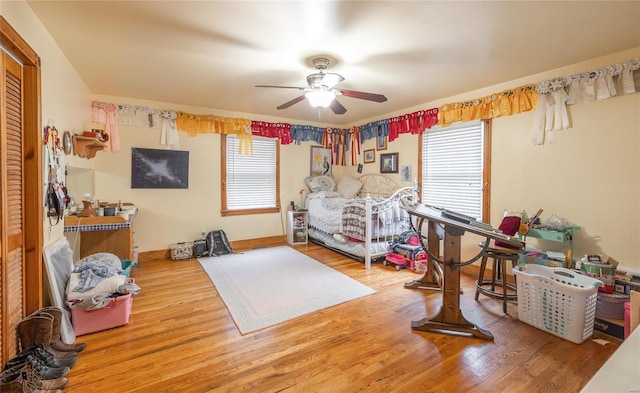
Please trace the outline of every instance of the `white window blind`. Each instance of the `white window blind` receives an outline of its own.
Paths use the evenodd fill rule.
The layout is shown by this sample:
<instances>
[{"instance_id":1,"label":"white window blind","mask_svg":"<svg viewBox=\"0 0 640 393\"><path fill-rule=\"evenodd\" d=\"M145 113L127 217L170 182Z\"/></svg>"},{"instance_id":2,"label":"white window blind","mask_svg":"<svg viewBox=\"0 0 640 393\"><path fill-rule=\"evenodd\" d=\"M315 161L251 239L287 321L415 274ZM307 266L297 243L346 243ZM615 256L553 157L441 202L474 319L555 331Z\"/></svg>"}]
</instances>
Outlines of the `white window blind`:
<instances>
[{"instance_id":1,"label":"white window blind","mask_svg":"<svg viewBox=\"0 0 640 393\"><path fill-rule=\"evenodd\" d=\"M239 139L234 135L226 135L226 176L227 210L271 208L276 207L276 147L277 139L257 137L253 137L253 155L239 155Z\"/></svg>"},{"instance_id":2,"label":"white window blind","mask_svg":"<svg viewBox=\"0 0 640 393\"><path fill-rule=\"evenodd\" d=\"M425 131L422 137L422 199L426 204L444 208L474 217L482 220L482 203L484 132L484 122L478 122L465 122L446 127L434 127Z\"/></svg>"}]
</instances>

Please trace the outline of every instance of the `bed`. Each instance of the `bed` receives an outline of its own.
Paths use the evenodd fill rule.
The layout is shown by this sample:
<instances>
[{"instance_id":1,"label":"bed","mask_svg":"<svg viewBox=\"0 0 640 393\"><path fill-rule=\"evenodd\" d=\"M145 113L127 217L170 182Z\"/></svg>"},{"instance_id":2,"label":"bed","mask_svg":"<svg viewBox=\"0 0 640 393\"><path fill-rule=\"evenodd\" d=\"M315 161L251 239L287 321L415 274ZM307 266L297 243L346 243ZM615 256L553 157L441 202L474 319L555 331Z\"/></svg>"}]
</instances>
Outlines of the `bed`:
<instances>
[{"instance_id":1,"label":"bed","mask_svg":"<svg viewBox=\"0 0 640 393\"><path fill-rule=\"evenodd\" d=\"M307 197L305 203L309 218L309 241L364 262L365 268L370 269L372 261L383 259L388 251L389 243L401 233L411 230L410 216L402 207L401 200L417 201L416 185L402 187L388 177L375 174L367 174L354 178L345 173L338 183L329 175L304 178L311 192Z\"/></svg>"}]
</instances>

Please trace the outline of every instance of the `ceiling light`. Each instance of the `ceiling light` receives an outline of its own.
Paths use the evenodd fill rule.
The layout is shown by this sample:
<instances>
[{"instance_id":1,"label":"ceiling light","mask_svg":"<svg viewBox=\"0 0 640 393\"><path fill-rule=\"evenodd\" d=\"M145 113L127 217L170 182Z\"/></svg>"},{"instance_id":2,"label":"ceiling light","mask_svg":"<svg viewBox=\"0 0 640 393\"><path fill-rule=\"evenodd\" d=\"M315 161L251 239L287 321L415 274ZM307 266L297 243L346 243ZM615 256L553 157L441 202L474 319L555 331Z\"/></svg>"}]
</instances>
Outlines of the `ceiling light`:
<instances>
[{"instance_id":1,"label":"ceiling light","mask_svg":"<svg viewBox=\"0 0 640 393\"><path fill-rule=\"evenodd\" d=\"M311 106L319 108L324 108L328 107L335 98L335 94L329 90L322 88L323 89L314 90L309 92L304 95L310 102Z\"/></svg>"}]
</instances>

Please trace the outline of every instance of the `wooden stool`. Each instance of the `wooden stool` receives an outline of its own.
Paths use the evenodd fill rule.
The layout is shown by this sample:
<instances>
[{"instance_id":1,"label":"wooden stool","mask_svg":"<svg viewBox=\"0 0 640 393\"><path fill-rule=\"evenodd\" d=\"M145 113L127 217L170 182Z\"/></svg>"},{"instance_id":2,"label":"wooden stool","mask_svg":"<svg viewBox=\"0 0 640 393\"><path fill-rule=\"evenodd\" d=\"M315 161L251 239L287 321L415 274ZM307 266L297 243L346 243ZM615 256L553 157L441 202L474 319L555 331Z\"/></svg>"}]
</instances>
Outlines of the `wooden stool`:
<instances>
[{"instance_id":1,"label":"wooden stool","mask_svg":"<svg viewBox=\"0 0 640 393\"><path fill-rule=\"evenodd\" d=\"M507 313L507 300L517 300L516 285L507 281L506 267L507 261L511 261L512 267L517 267L520 250L500 247L493 245L489 245L483 254L480 267L479 277L476 283L476 289L475 300L477 301L480 293L487 296L503 300L503 312ZM491 278L484 278L488 258L493 258L493 265ZM513 293L509 295L508 290L511 289ZM480 243L480 247L484 247L484 243Z\"/></svg>"}]
</instances>

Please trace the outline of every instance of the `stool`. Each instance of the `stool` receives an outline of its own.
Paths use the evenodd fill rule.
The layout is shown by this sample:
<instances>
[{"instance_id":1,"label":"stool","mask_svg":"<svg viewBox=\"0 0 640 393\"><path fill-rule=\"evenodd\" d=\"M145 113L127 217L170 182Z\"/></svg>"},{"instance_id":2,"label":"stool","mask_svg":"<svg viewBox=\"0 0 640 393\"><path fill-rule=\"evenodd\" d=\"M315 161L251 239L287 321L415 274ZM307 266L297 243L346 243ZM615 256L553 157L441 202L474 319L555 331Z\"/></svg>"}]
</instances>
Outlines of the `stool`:
<instances>
[{"instance_id":1,"label":"stool","mask_svg":"<svg viewBox=\"0 0 640 393\"><path fill-rule=\"evenodd\" d=\"M481 260L479 277L476 283L476 290L475 299L477 302L480 293L487 296L498 299L502 299L503 303L503 312L507 313L507 300L517 300L516 285L507 281L506 267L507 261L511 261L512 267L516 267L518 262L519 254L520 249L513 249L490 245L484 252ZM493 258L493 265L491 278L484 278L488 258ZM514 292L511 294L507 293L510 288ZM480 243L480 247L484 247L484 243Z\"/></svg>"}]
</instances>

